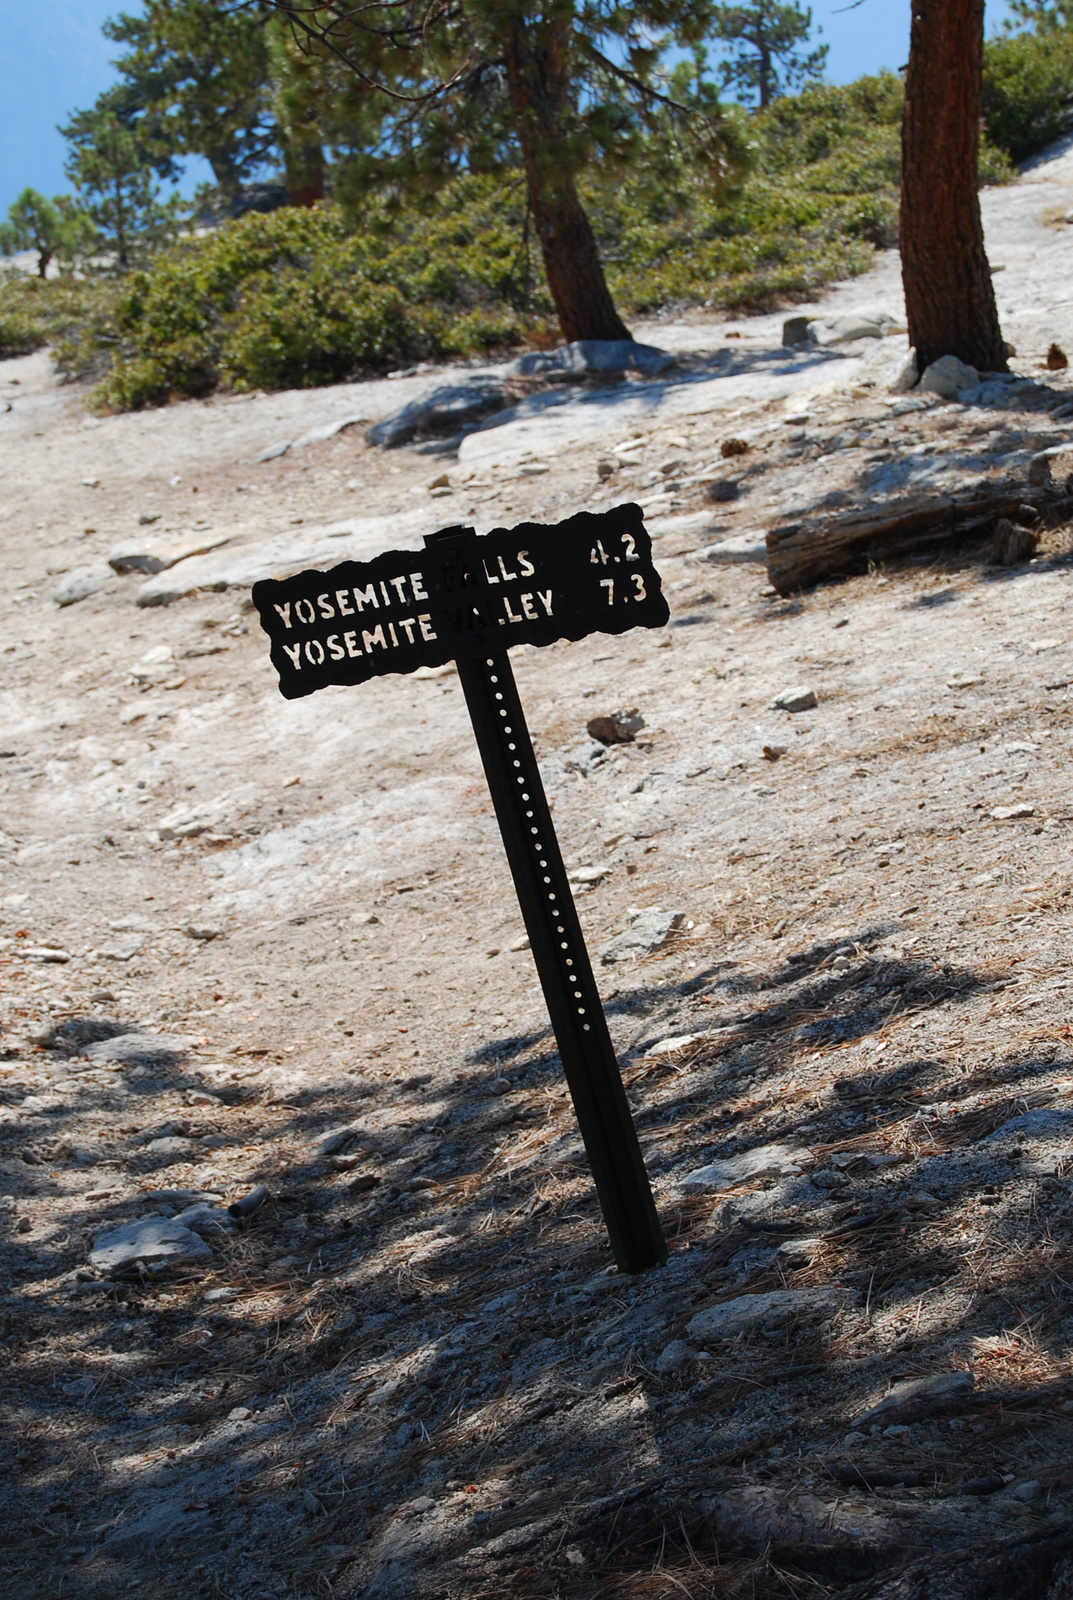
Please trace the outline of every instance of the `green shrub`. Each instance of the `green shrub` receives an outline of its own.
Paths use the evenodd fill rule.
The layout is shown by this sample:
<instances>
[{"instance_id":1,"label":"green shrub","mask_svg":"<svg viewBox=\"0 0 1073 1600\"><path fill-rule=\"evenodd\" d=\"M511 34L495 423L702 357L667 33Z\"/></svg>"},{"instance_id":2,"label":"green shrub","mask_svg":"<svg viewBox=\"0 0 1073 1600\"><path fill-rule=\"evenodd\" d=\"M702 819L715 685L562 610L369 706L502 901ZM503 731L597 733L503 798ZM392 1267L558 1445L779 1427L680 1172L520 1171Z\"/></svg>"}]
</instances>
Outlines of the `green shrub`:
<instances>
[{"instance_id":1,"label":"green shrub","mask_svg":"<svg viewBox=\"0 0 1073 1600\"><path fill-rule=\"evenodd\" d=\"M0 360L23 355L49 345L57 346L70 342L72 354L76 347L100 369L108 360L104 347L107 317L114 290L112 284L69 278L42 280L10 268L0 271Z\"/></svg>"},{"instance_id":2,"label":"green shrub","mask_svg":"<svg viewBox=\"0 0 1073 1600\"><path fill-rule=\"evenodd\" d=\"M1022 33L989 41L985 48L982 99L982 111L989 141L1007 154L1015 162L1021 162L1060 138L1070 127L1073 104L1073 30L1058 28L1044 33Z\"/></svg>"},{"instance_id":3,"label":"green shrub","mask_svg":"<svg viewBox=\"0 0 1073 1600\"><path fill-rule=\"evenodd\" d=\"M126 409L161 402L173 395L202 395L222 384L236 390L317 386L416 359L468 354L522 341L533 330L534 316L523 311L521 295L511 295L510 257L517 254L517 238L501 218L485 230L475 224L473 213L495 208L496 188L488 179L459 180L426 217L392 223L384 211L369 216L363 235L349 234L339 211L329 207L249 215L205 237L187 241L126 281L115 306L119 345L113 367L91 396L95 407Z\"/></svg>"}]
</instances>

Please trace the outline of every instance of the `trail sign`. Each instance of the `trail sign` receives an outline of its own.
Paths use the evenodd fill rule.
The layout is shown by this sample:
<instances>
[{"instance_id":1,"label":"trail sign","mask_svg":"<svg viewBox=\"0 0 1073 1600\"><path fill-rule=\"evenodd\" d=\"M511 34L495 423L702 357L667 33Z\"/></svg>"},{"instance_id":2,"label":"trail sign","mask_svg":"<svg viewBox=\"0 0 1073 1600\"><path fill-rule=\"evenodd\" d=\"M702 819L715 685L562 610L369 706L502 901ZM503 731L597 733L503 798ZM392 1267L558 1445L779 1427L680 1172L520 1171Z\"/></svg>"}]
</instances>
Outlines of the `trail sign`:
<instances>
[{"instance_id":1,"label":"trail sign","mask_svg":"<svg viewBox=\"0 0 1073 1600\"><path fill-rule=\"evenodd\" d=\"M662 1263L668 1254L507 652L509 647L664 625L670 618L640 507L627 504L602 514L581 513L556 526L529 523L479 536L470 528L452 527L426 538L425 552L388 552L367 563L344 562L326 573L307 571L285 580L262 580L252 591L285 698L297 698L331 684L354 684L376 676L456 661L522 912L616 1260L623 1271L634 1272Z\"/></svg>"},{"instance_id":2,"label":"trail sign","mask_svg":"<svg viewBox=\"0 0 1073 1600\"><path fill-rule=\"evenodd\" d=\"M555 527L528 523L479 537L470 529L451 530L451 539L436 535L424 555L405 551L388 552L367 563L344 562L327 572L308 571L286 580L263 580L252 590L285 697L298 698L330 684L356 684L378 675L441 665L453 659L477 659L521 643L546 645L561 639L576 640L595 631L617 634L637 626L662 626L669 620L640 507L628 504L601 515L582 513Z\"/></svg>"}]
</instances>

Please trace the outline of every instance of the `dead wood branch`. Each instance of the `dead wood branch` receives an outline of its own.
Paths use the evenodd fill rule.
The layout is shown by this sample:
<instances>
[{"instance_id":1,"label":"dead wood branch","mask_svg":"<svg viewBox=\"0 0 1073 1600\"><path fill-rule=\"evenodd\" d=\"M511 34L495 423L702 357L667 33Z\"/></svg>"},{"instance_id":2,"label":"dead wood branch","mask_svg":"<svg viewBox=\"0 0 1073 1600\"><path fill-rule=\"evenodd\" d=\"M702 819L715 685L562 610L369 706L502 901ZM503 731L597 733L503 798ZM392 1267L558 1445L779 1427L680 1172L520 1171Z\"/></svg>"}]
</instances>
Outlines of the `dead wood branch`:
<instances>
[{"instance_id":1,"label":"dead wood branch","mask_svg":"<svg viewBox=\"0 0 1073 1600\"><path fill-rule=\"evenodd\" d=\"M1012 524L1047 507L1057 509L1053 492L1006 483L982 484L964 494L919 496L883 507L870 507L847 515L810 519L771 530L766 539L769 582L783 596L826 577L840 577L867 571L870 564L955 544L966 538L992 532L1001 518Z\"/></svg>"}]
</instances>

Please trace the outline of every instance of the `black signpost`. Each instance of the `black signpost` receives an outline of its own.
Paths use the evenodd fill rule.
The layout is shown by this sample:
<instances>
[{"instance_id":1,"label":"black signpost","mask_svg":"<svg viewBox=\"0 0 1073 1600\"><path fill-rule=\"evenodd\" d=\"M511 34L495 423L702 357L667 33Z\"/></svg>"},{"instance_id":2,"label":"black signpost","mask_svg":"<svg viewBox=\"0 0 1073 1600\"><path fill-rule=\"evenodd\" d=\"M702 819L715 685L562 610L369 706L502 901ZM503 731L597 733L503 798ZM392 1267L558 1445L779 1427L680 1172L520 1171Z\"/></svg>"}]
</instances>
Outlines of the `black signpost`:
<instances>
[{"instance_id":1,"label":"black signpost","mask_svg":"<svg viewBox=\"0 0 1073 1600\"><path fill-rule=\"evenodd\" d=\"M427 538L425 555L390 551L366 563L345 562L326 573L311 571L254 585L253 595L285 698L298 698L330 684L346 684L456 661L526 927L616 1261L622 1271L633 1273L666 1261L667 1251L508 655L509 647L666 625L669 615L639 506L627 505L602 514L581 513L556 526L528 524L478 537L471 528L451 527Z\"/></svg>"}]
</instances>

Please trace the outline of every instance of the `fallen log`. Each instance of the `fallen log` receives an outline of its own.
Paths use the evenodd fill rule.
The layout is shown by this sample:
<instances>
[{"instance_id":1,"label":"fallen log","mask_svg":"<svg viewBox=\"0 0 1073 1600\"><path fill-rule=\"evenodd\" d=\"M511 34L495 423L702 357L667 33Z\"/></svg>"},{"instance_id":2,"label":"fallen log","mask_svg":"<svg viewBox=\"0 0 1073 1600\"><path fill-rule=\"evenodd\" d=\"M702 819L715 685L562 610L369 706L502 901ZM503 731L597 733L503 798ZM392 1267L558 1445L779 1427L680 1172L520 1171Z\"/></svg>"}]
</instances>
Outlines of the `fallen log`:
<instances>
[{"instance_id":1,"label":"fallen log","mask_svg":"<svg viewBox=\"0 0 1073 1600\"><path fill-rule=\"evenodd\" d=\"M776 527L766 535L767 567L770 584L783 596L824 578L849 576L869 570L868 565L956 543L968 537L993 533L1000 518L1013 524L1037 517L1044 507L1058 509L1055 493L1045 485L1032 487L1005 482L979 485L961 495L926 495L839 515L808 519Z\"/></svg>"},{"instance_id":2,"label":"fallen log","mask_svg":"<svg viewBox=\"0 0 1073 1600\"><path fill-rule=\"evenodd\" d=\"M953 1556L929 1556L893 1574L852 1586L841 1593L841 1600L1073 1600L1073 1532L1067 1527L1052 1533L1044 1533L988 1547L963 1549Z\"/></svg>"}]
</instances>

